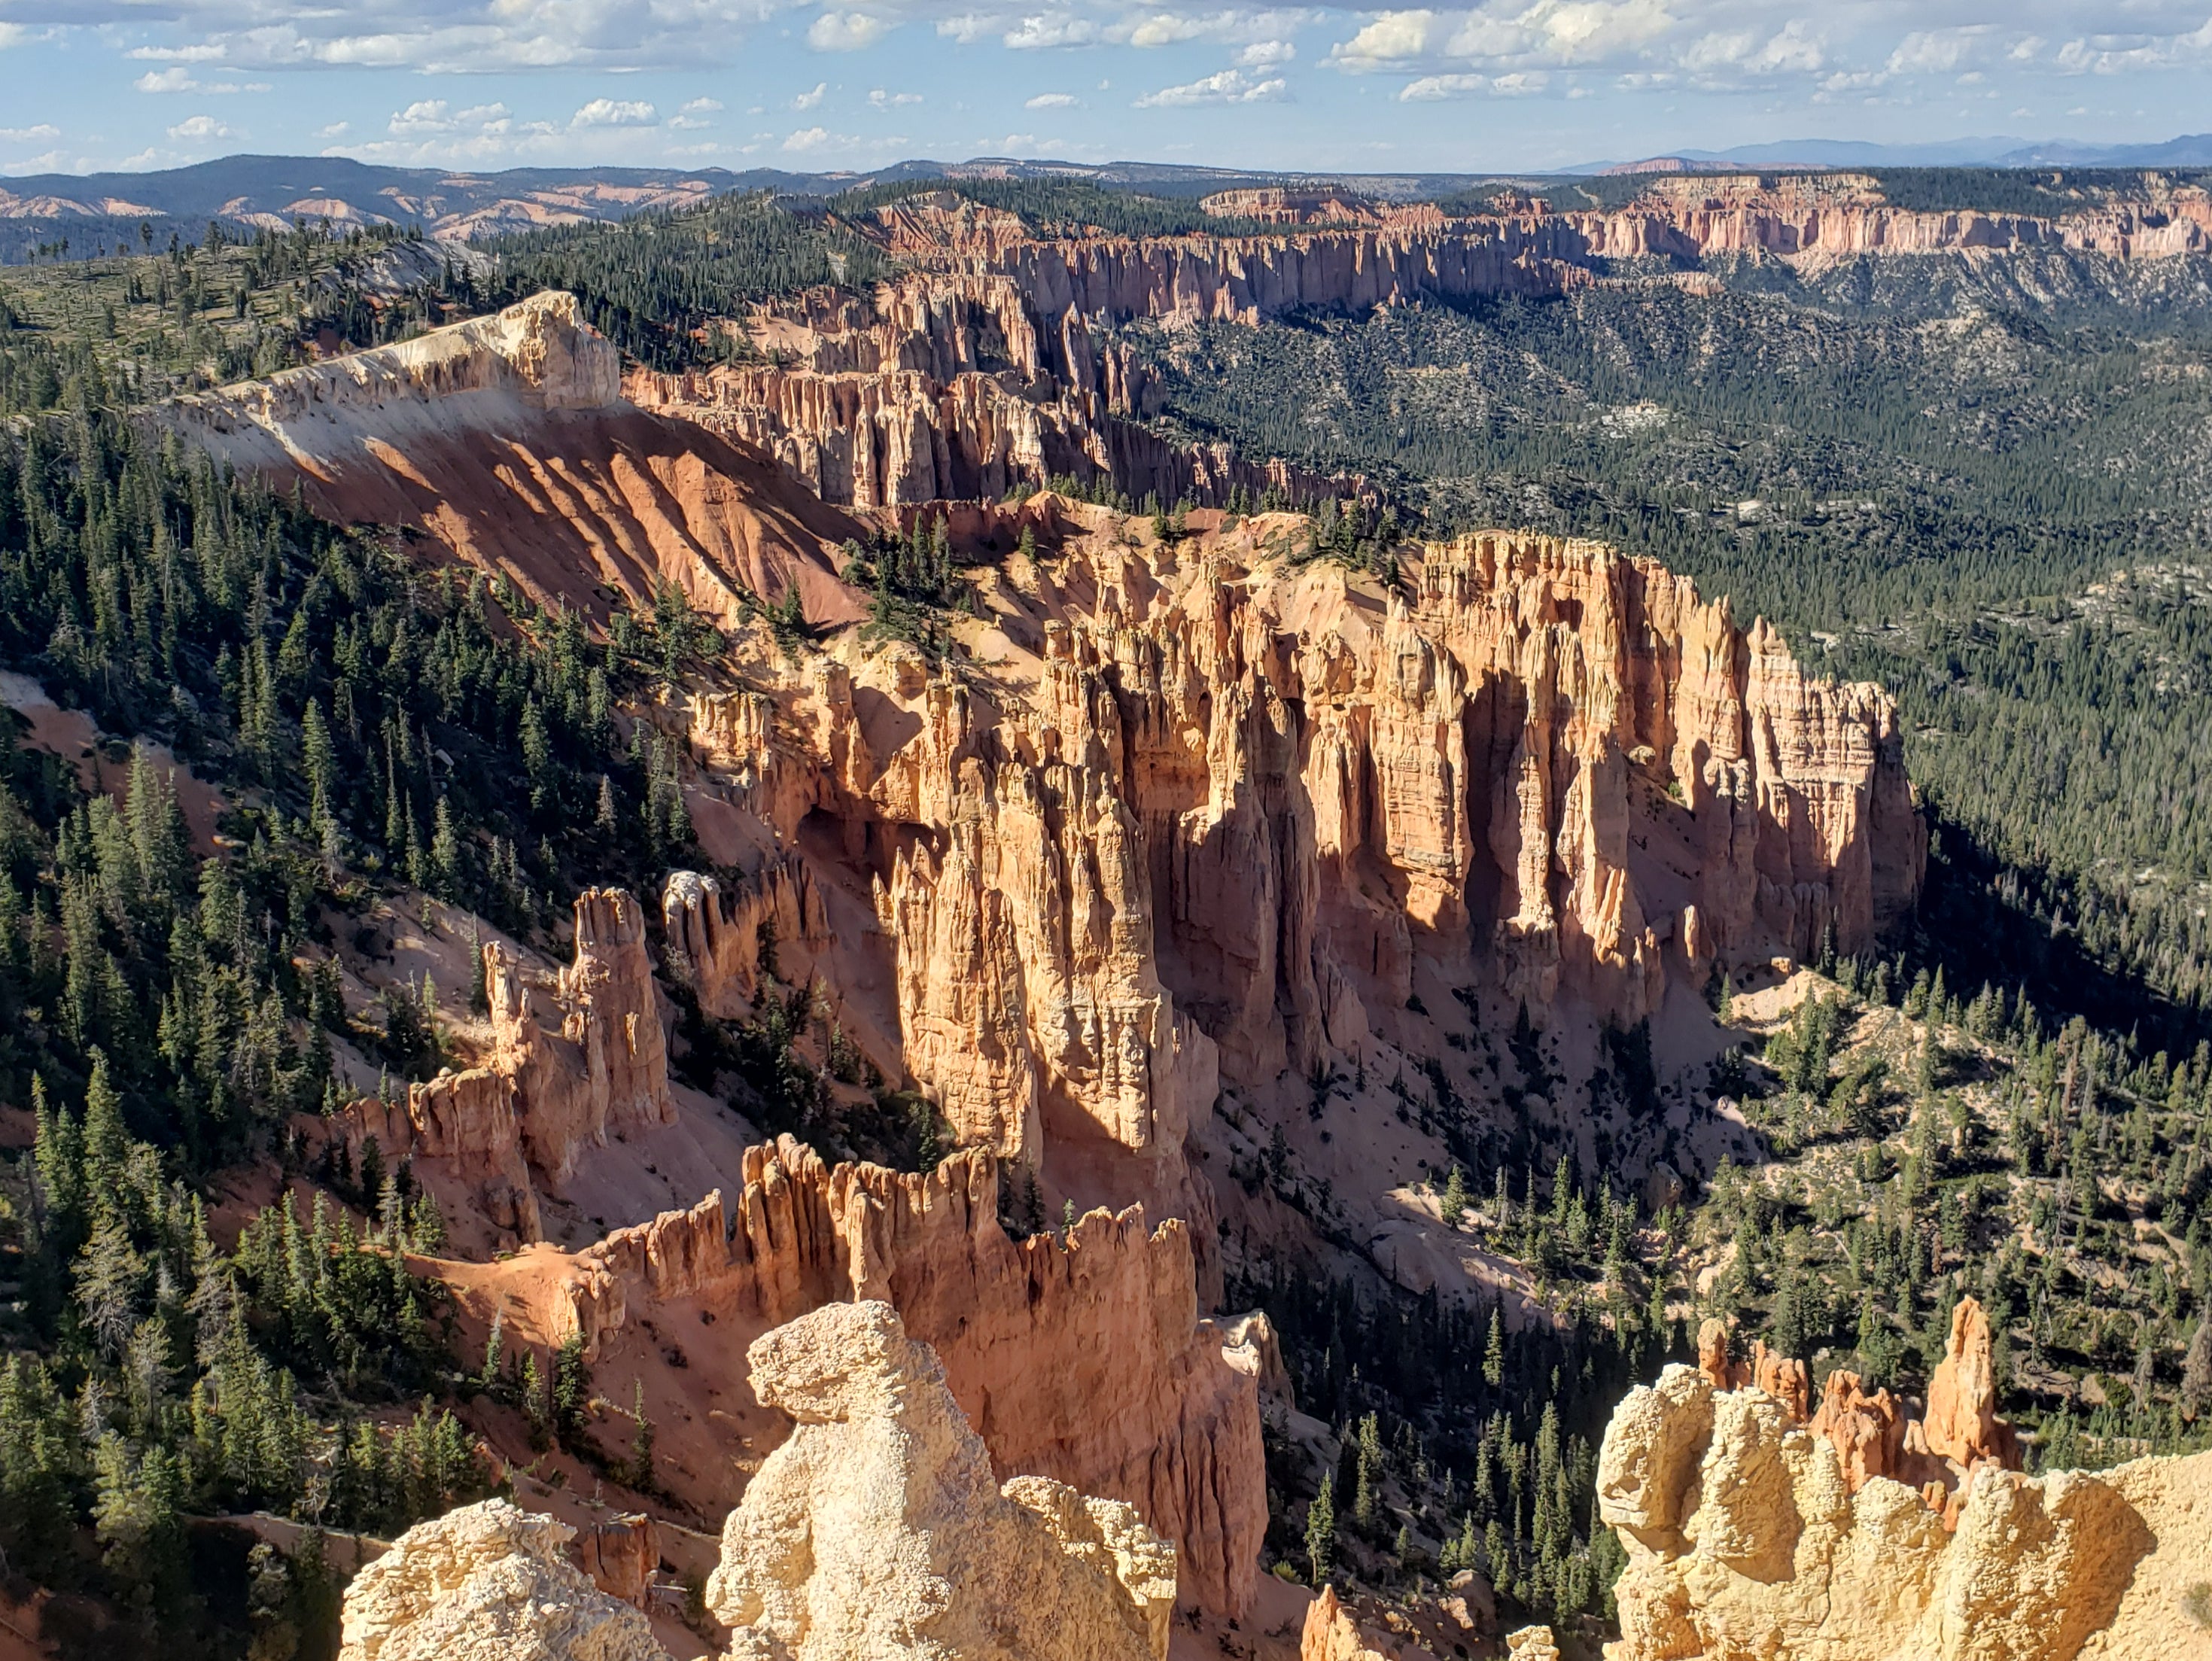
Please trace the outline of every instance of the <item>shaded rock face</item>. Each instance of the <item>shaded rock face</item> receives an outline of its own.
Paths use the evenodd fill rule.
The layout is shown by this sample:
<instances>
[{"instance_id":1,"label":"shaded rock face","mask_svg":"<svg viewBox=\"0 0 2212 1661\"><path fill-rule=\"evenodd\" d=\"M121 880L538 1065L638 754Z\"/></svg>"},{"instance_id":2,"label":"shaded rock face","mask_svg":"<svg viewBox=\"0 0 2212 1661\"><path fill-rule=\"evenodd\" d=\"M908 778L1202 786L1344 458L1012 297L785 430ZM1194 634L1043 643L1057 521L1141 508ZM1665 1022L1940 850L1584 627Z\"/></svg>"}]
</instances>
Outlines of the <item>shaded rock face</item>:
<instances>
[{"instance_id":1,"label":"shaded rock face","mask_svg":"<svg viewBox=\"0 0 2212 1661\"><path fill-rule=\"evenodd\" d=\"M707 1584L709 1605L732 1632L730 1656L780 1661L889 1661L889 1658L959 1658L959 1661L1164 1661L1176 1591L1176 1555L1124 1502L1090 1498L1045 1477L1018 1476L1000 1486L985 1447L964 1419L932 1350L908 1337L896 1311L880 1301L829 1305L757 1339L749 1351L755 1395L798 1421L793 1435L769 1456L724 1526L720 1563Z\"/></svg>"},{"instance_id":2,"label":"shaded rock face","mask_svg":"<svg viewBox=\"0 0 2212 1661\"><path fill-rule=\"evenodd\" d=\"M580 1333L594 1355L605 1337L659 1302L694 1297L781 1323L832 1305L878 1299L894 1306L909 1333L935 1348L945 1378L1002 1474L1045 1476L1133 1505L1149 1526L1179 1546L1184 1597L1232 1615L1250 1606L1267 1513L1258 1384L1271 1334L1201 1320L1190 1228L1176 1219L1148 1230L1142 1208L1090 1214L1065 1233L1012 1240L999 1226L997 1163L980 1150L956 1155L927 1176L907 1176L868 1165L828 1167L809 1149L787 1139L746 1153L746 1188L732 1206L718 1192L695 1207L614 1234L574 1256L556 1285L557 1308L532 1314L552 1334Z\"/></svg>"},{"instance_id":3,"label":"shaded rock face","mask_svg":"<svg viewBox=\"0 0 2212 1661\"><path fill-rule=\"evenodd\" d=\"M1422 551L1404 595L1377 603L1337 568L1084 544L1039 574L1036 678L1015 694L923 678L859 690L849 677L818 677L746 718L759 738L748 805L788 836L811 812L873 849L878 928L891 950L903 1064L966 1141L1023 1162L1091 1147L1118 1153L1118 1193L1198 1221L1181 1147L1223 1082L1252 1086L1396 1039L1422 958L1461 986L1486 973L1534 1013L1569 992L1628 1022L1657 1008L1670 972L1702 987L1714 965L1764 964L1773 954L1864 950L1911 910L1926 846L1904 773L1895 707L1875 688L1811 680L1764 624L1747 628L1666 570L1591 543L1487 533Z\"/></svg>"},{"instance_id":4,"label":"shaded rock face","mask_svg":"<svg viewBox=\"0 0 2212 1661\"><path fill-rule=\"evenodd\" d=\"M568 1560L571 1529L552 1518L523 1512L502 1500L466 1506L406 1530L386 1555L360 1572L344 1594L340 1661L668 1661L642 1612L601 1591Z\"/></svg>"},{"instance_id":5,"label":"shaded rock face","mask_svg":"<svg viewBox=\"0 0 2212 1661\"><path fill-rule=\"evenodd\" d=\"M574 903L574 956L550 990L562 1017L558 1032L545 1031L534 1013L520 964L495 942L483 947L494 1038L494 1067L514 1080L519 1129L531 1167L556 1190L574 1172L586 1149L604 1144L610 1129L670 1123L675 1116L667 1081L665 1040L641 907L625 890L587 889Z\"/></svg>"},{"instance_id":6,"label":"shaded rock face","mask_svg":"<svg viewBox=\"0 0 2212 1661\"><path fill-rule=\"evenodd\" d=\"M1832 1661L1881 1661L1904 1654L1943 1661L2054 1661L2165 1654L2149 1635L2178 1631L2180 1597L2212 1561L2202 1531L2179 1524L2212 1500L2212 1456L2147 1460L2109 1472L2027 1477L1980 1455L1966 1465L1912 1451L1944 1435L1903 1420L1886 1391L1868 1398L1851 1374L1830 1377L1819 1416L1807 1427L1785 1402L1756 1387L1719 1390L1703 1372L1674 1366L1653 1386L1633 1390L1616 1411L1601 1452L1597 1486L1601 1518L1618 1529L1630 1561L1616 1588L1623 1638L1607 1650L1611 1661L1679 1661L1748 1655L1820 1655ZM1997 1424L1977 1379L1977 1310L1955 1324L1948 1366L1959 1383L1954 1424ZM1922 1493L1911 1487L1916 1458L1945 1473ZM1985 1444L2006 1442L2009 1433L1982 1431Z\"/></svg>"},{"instance_id":7,"label":"shaded rock face","mask_svg":"<svg viewBox=\"0 0 2212 1661\"><path fill-rule=\"evenodd\" d=\"M494 1226L523 1242L540 1238L539 1190L558 1191L590 1148L604 1145L610 1129L673 1123L663 1020L640 905L625 890L588 890L575 902L574 958L548 989L562 1020L558 1031L546 1031L535 1015L521 964L495 941L483 946L494 1037L489 1064L410 1085L404 1101L357 1100L315 1128L324 1141L343 1141L356 1167L368 1141L374 1139L387 1162L411 1157L461 1187Z\"/></svg>"}]
</instances>

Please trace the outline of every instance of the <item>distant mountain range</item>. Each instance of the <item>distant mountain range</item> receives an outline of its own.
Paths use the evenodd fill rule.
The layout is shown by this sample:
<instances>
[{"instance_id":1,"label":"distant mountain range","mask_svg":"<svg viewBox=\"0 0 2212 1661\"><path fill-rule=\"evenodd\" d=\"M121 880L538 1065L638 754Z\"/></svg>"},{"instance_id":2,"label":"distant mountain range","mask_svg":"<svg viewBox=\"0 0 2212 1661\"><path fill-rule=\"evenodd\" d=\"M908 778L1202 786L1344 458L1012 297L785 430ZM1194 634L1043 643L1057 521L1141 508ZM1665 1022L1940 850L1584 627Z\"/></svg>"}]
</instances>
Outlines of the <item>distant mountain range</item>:
<instances>
[{"instance_id":1,"label":"distant mountain range","mask_svg":"<svg viewBox=\"0 0 2212 1661\"><path fill-rule=\"evenodd\" d=\"M1710 150L1685 150L1638 161L1591 163L1552 173L1285 173L1127 161L1095 165L1052 160L982 157L954 163L915 158L866 173L611 167L521 168L490 173L382 167L341 157L236 155L161 172L38 175L0 179L0 265L65 248L70 256L196 234L207 220L220 220L234 228L283 228L301 218L345 224L417 224L429 235L459 240L683 205L732 191L762 190L824 196L866 182L962 177L1074 178L1166 196L1192 197L1238 186L1326 183L1389 200L1443 197L1481 184L1571 175L1703 171L1735 167L2212 167L2212 135L2193 135L2150 145L2102 146L1990 137L1920 145L1808 139Z\"/></svg>"},{"instance_id":2,"label":"distant mountain range","mask_svg":"<svg viewBox=\"0 0 2212 1661\"><path fill-rule=\"evenodd\" d=\"M1763 167L1990 167L2008 168L2056 166L2116 167L2212 166L2212 134L2187 135L2154 144L2096 145L2059 140L2036 142L2014 137L1990 137L1924 143L1890 144L1860 141L1807 139L1739 146L1723 150L1685 149L1634 161L1587 164L1562 172L1601 173L1707 170L1717 165Z\"/></svg>"}]
</instances>

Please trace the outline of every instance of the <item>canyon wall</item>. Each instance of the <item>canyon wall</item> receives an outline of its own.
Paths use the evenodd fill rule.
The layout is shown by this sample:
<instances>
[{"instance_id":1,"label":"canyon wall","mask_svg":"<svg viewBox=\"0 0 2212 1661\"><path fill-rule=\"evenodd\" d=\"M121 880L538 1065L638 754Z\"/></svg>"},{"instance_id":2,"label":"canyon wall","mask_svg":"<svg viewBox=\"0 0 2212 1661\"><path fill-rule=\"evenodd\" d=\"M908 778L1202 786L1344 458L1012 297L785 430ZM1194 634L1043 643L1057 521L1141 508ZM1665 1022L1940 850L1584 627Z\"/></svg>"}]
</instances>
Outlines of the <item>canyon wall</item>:
<instances>
[{"instance_id":1,"label":"canyon wall","mask_svg":"<svg viewBox=\"0 0 2212 1661\"><path fill-rule=\"evenodd\" d=\"M614 1232L544 1277L553 1306L527 1311L526 1327L582 1336L592 1356L632 1319L681 1298L778 1324L830 1304L880 1300L896 1308L911 1335L936 1349L951 1390L1002 1475L1046 1475L1135 1506L1149 1525L1179 1545L1185 1594L1208 1607L1237 1614L1249 1604L1267 1515L1258 1401L1261 1342L1202 1317L1191 1228L1176 1218L1148 1228L1142 1208L1093 1212L1066 1230L1012 1239L999 1224L998 1162L981 1149L954 1154L933 1172L907 1176L868 1165L829 1165L788 1137L746 1153L744 1190Z\"/></svg>"},{"instance_id":2,"label":"canyon wall","mask_svg":"<svg viewBox=\"0 0 2212 1661\"><path fill-rule=\"evenodd\" d=\"M1877 690L1811 680L1764 624L1746 628L1680 578L1595 544L1490 533L1428 548L1407 563L1406 593L1387 593L1328 561L1298 564L1274 556L1304 521L1266 517L1202 532L1176 550L1088 535L1010 597L1002 627L1037 644L1004 678L934 679L886 654L788 682L750 721L759 739L746 803L781 829L811 813L869 855L879 934L892 966L903 1064L967 1141L1052 1171L1094 1153L1115 1159L1115 1193L1203 1224L1181 1147L1223 1081L1261 1089L1283 1069L1428 1042L1407 1007L1420 958L1458 985L1494 985L1538 1019L1563 991L1632 1023L1657 1008L1670 973L1701 989L1712 969L1869 949L1915 903L1926 849L1903 770L1894 707Z\"/></svg>"},{"instance_id":3,"label":"canyon wall","mask_svg":"<svg viewBox=\"0 0 2212 1661\"><path fill-rule=\"evenodd\" d=\"M771 361L667 374L636 368L625 380L625 395L639 407L685 419L761 452L826 502L867 508L951 500L996 499L1019 484L1036 489L1056 477L1109 483L1132 495L1218 504L1236 490L1302 501L1358 488L1279 461L1249 462L1223 445L1172 446L1139 423L1157 410L1157 393L1133 350L1095 333L1092 322L1072 309L1042 307L1018 279L1000 274L910 274L864 295L823 289L762 303L745 326L753 345Z\"/></svg>"}]
</instances>

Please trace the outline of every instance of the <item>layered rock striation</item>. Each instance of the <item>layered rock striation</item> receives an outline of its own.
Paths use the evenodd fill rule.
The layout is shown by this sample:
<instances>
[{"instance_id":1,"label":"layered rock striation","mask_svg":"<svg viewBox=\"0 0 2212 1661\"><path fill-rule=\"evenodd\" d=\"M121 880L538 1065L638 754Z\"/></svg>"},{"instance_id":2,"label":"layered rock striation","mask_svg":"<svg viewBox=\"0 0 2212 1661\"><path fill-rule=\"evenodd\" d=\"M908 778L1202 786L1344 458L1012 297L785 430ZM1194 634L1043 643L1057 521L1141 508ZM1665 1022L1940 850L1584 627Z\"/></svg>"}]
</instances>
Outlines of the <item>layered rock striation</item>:
<instances>
[{"instance_id":1,"label":"layered rock striation","mask_svg":"<svg viewBox=\"0 0 2212 1661\"><path fill-rule=\"evenodd\" d=\"M605 618L612 602L649 606L662 584L675 584L702 613L727 624L743 618L754 596L781 602L793 587L815 620L846 622L861 609L837 584L828 551L861 528L756 452L683 422L645 412L623 399L618 350L584 321L574 295L548 290L495 314L433 330L415 338L173 400L141 417L289 492L297 485L315 510L339 523L404 526L454 558L504 575L538 603Z\"/></svg>"},{"instance_id":2,"label":"layered rock striation","mask_svg":"<svg viewBox=\"0 0 2212 1661\"><path fill-rule=\"evenodd\" d=\"M707 1584L708 1603L732 1632L730 1657L781 1661L891 1661L895 1658L959 1658L959 1661L1164 1661L1176 1590L1176 1554L1123 1502L1087 1497L1063 1483L1026 1475L1000 1483L983 1444L964 1419L930 1348L910 1338L888 1304L866 1301L824 1307L756 1340L749 1354L755 1395L796 1420L794 1433L769 1456L724 1526L720 1563Z\"/></svg>"},{"instance_id":3,"label":"layered rock striation","mask_svg":"<svg viewBox=\"0 0 2212 1661\"><path fill-rule=\"evenodd\" d=\"M1142 1208L1091 1214L1064 1232L1012 1239L998 1223L998 1162L980 1149L955 1155L929 1174L910 1177L864 1164L830 1166L789 1138L746 1153L744 1190L730 1204L718 1192L692 1208L616 1232L570 1259L553 1281L556 1307L532 1314L556 1339L574 1332L592 1355L631 1319L679 1298L781 1323L830 1305L876 1300L893 1305L915 1337L934 1347L949 1384L1003 1475L1048 1476L1135 1506L1148 1525L1178 1545L1186 1596L1233 1615L1249 1606L1267 1514L1258 1396L1264 1335L1231 1334L1201 1314L1191 1229L1177 1219L1148 1228Z\"/></svg>"}]
</instances>

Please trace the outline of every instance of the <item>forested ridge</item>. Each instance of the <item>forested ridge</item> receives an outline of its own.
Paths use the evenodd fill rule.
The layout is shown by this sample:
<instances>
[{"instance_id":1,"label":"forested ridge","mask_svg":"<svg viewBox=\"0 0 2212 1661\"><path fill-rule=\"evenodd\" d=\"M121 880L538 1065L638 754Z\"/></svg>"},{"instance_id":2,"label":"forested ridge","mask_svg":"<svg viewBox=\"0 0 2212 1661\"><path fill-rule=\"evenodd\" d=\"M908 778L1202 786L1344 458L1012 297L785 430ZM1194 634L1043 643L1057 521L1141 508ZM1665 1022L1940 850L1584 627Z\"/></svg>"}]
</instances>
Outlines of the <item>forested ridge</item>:
<instances>
[{"instance_id":1,"label":"forested ridge","mask_svg":"<svg viewBox=\"0 0 2212 1661\"><path fill-rule=\"evenodd\" d=\"M403 1085L440 1065L441 993L428 983L347 1009L332 922L360 912L381 884L403 883L461 901L521 934L540 934L582 883L651 878L691 847L670 753L656 740L620 741L609 706L638 681L678 672L714 640L675 597L592 645L573 614L547 615L483 580L427 569L380 535L340 529L110 417L86 412L0 433L0 661L94 715L105 732L156 742L233 793L224 849L196 851L166 768L140 747L121 798L82 793L71 765L9 733L0 768L0 1098L33 1110L36 1149L0 1178L0 1545L13 1572L100 1597L176 1654L232 1652L238 1609L210 1608L186 1516L265 1506L331 1527L387 1531L485 1490L490 1479L445 1402L458 1378L437 1290L406 1271L404 1250L435 1250L445 1224L403 1166L325 1173L312 1206L271 1205L224 1250L210 1238L210 1183L249 1161L300 1170L289 1116L334 1103L333 1039L377 1060ZM262 1587L258 1628L289 1621L312 1655L335 1597L310 1555ZM72 1544L81 1519L103 1549L88 1562ZM489 1381L535 1402L539 1382Z\"/></svg>"}]
</instances>

